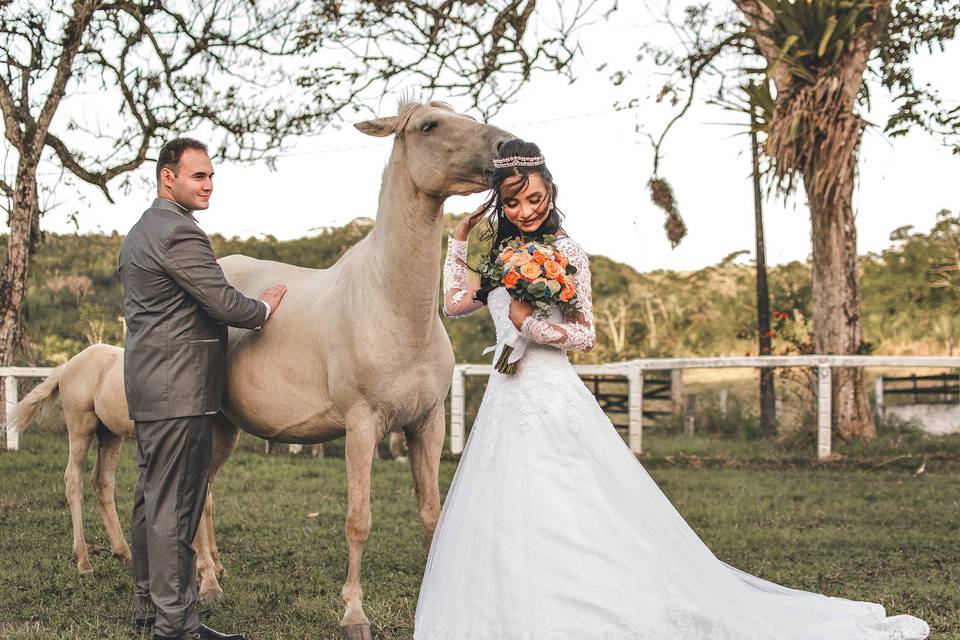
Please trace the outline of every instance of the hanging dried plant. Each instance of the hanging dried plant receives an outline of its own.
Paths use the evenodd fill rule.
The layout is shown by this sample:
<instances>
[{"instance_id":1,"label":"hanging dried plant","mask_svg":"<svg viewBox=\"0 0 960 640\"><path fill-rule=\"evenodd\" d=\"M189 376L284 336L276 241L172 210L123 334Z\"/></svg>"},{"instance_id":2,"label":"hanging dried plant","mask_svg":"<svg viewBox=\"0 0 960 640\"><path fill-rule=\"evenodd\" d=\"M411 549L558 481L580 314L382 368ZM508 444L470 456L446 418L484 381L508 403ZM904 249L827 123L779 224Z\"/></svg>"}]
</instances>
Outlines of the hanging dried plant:
<instances>
[{"instance_id":1,"label":"hanging dried plant","mask_svg":"<svg viewBox=\"0 0 960 640\"><path fill-rule=\"evenodd\" d=\"M677 207L673 189L664 178L653 178L647 183L651 193L651 201L668 215L664 227L672 248L676 247L687 233L687 228L680 215Z\"/></svg>"}]
</instances>

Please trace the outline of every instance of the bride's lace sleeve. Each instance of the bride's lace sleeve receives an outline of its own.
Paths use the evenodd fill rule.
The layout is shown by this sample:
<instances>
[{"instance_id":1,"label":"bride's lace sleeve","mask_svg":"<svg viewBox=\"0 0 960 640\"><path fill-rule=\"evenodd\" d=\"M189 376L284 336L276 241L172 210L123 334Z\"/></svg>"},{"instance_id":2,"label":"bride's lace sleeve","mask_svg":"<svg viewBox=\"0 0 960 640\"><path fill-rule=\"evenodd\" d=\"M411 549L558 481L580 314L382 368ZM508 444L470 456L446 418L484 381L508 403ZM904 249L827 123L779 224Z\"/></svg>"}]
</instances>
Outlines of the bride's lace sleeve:
<instances>
[{"instance_id":1,"label":"bride's lace sleeve","mask_svg":"<svg viewBox=\"0 0 960 640\"><path fill-rule=\"evenodd\" d=\"M590 351L595 345L595 330L592 303L591 276L587 254L573 241L562 238L556 243L571 265L577 268L577 272L570 277L580 303L580 312L576 319L561 323L553 323L537 318L535 314L528 317L522 323L520 333L533 341L566 350L581 351Z\"/></svg>"},{"instance_id":2,"label":"bride's lace sleeve","mask_svg":"<svg viewBox=\"0 0 960 640\"><path fill-rule=\"evenodd\" d=\"M449 235L447 252L443 269L444 300L443 313L449 317L465 316L482 307L483 304L473 299L478 286L468 284L466 260L467 256L467 241L457 241Z\"/></svg>"}]
</instances>

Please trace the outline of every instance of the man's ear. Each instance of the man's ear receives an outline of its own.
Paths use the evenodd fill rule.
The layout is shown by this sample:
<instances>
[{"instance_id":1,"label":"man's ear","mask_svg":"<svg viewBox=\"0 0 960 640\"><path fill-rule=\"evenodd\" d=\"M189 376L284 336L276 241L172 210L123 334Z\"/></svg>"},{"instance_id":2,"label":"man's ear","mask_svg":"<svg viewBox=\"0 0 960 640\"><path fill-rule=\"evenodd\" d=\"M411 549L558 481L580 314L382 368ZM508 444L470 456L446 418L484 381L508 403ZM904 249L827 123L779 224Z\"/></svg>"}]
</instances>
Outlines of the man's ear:
<instances>
[{"instance_id":1,"label":"man's ear","mask_svg":"<svg viewBox=\"0 0 960 640\"><path fill-rule=\"evenodd\" d=\"M159 178L159 185L164 185L167 177L175 178L176 174L172 168L168 166L164 166L160 171Z\"/></svg>"},{"instance_id":2,"label":"man's ear","mask_svg":"<svg viewBox=\"0 0 960 640\"><path fill-rule=\"evenodd\" d=\"M354 127L365 134L378 137L386 137L396 132L396 128L399 118L396 116L387 117L364 121L354 124Z\"/></svg>"}]
</instances>

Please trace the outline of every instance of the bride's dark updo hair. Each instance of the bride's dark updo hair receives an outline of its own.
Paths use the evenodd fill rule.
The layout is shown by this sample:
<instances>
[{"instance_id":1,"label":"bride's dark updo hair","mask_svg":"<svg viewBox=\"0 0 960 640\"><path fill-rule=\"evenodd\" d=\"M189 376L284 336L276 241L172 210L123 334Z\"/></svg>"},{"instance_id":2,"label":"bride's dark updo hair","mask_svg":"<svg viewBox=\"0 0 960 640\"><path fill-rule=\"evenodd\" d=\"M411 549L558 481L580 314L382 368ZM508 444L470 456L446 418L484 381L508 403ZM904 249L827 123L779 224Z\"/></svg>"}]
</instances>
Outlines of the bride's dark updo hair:
<instances>
[{"instance_id":1,"label":"bride's dark updo hair","mask_svg":"<svg viewBox=\"0 0 960 640\"><path fill-rule=\"evenodd\" d=\"M490 249L490 260L497 258L499 248L505 240L522 236L520 229L507 218L503 210L503 202L513 198L527 187L531 174L539 174L549 193L547 206L554 205L537 230L523 236L527 240L537 240L546 235L556 235L561 229L561 222L563 215L557 205L558 186L553 182L552 174L544 163L533 166L515 166L495 168L491 181L492 193L484 207L491 211L487 218L487 227L480 236L482 240L491 242ZM543 155L535 143L518 139L512 139L502 144L497 155L498 160L517 156L529 158ZM480 286L473 299L485 304L490 291L500 285L485 277L481 277ZM504 192L503 187L504 182L513 175L521 178L515 181Z\"/></svg>"}]
</instances>

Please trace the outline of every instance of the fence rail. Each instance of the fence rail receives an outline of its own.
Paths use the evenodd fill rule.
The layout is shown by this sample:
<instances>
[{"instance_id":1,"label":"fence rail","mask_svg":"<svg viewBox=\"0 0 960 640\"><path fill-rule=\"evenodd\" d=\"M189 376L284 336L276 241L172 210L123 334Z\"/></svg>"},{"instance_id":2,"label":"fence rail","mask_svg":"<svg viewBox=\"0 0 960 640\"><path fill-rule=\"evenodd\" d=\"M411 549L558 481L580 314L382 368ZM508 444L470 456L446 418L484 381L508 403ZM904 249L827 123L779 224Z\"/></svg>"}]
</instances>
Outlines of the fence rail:
<instances>
[{"instance_id":1,"label":"fence rail","mask_svg":"<svg viewBox=\"0 0 960 640\"><path fill-rule=\"evenodd\" d=\"M618 375L626 378L629 386L628 444L635 453L642 453L642 423L644 392L643 371L651 371L717 368L776 368L809 367L817 370L817 453L819 459L829 457L832 447L832 369L838 367L930 368L960 368L960 357L823 355L803 356L773 356L694 358L644 358L600 365L575 365L575 369L580 376L607 375ZM465 411L464 382L466 376L488 376L491 370L490 365L462 364L455 367L451 398L451 450L455 453L462 452L465 440Z\"/></svg>"},{"instance_id":2,"label":"fence rail","mask_svg":"<svg viewBox=\"0 0 960 640\"><path fill-rule=\"evenodd\" d=\"M774 356L695 358L647 358L597 365L578 365L574 367L579 375L588 376L612 375L626 378L628 385L628 442L633 452L642 453L642 425L644 390L643 372L671 370L675 373L687 369L721 368L810 367L818 370L818 401L817 455L822 459L831 454L832 384L832 369L838 367L933 368L960 368L960 357L892 356L847 356L812 355L808 356ZM490 364L457 364L454 370L451 388L450 441L452 453L462 453L465 442L465 376L488 376L492 370ZM54 369L39 367L0 367L0 377L4 378L6 448L13 451L19 448L19 435L12 427L12 414L18 400L18 378L47 377ZM882 404L882 380L878 379L878 387Z\"/></svg>"}]
</instances>

